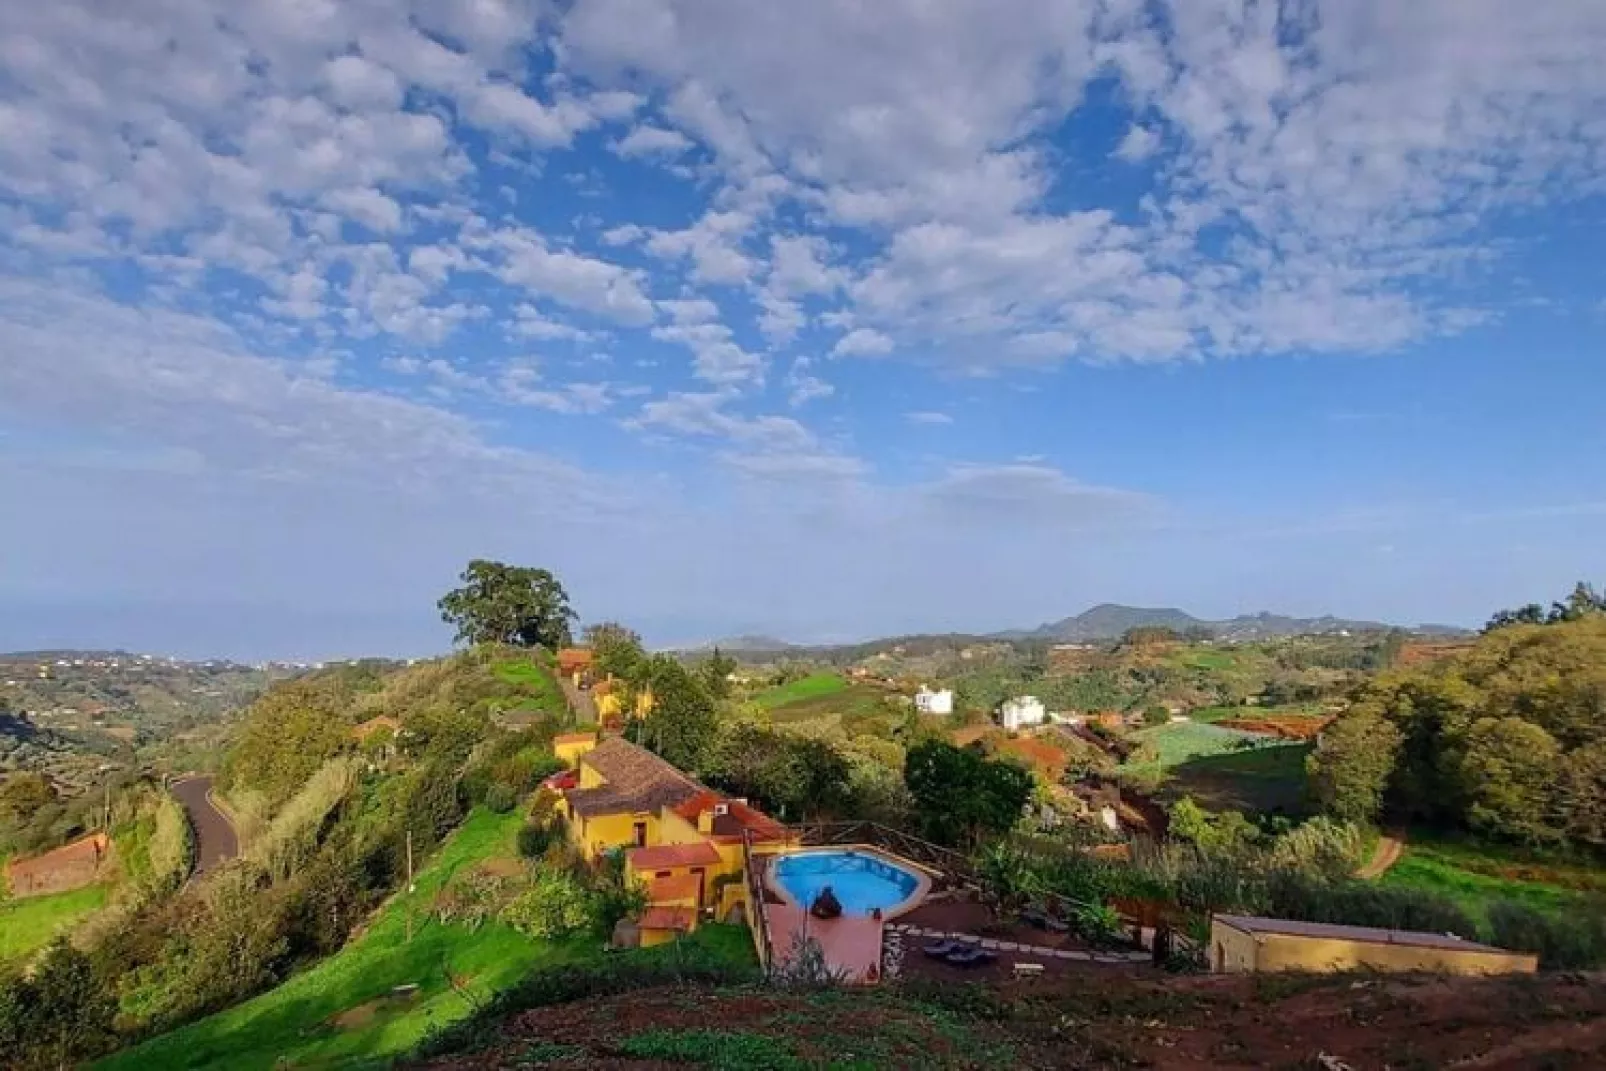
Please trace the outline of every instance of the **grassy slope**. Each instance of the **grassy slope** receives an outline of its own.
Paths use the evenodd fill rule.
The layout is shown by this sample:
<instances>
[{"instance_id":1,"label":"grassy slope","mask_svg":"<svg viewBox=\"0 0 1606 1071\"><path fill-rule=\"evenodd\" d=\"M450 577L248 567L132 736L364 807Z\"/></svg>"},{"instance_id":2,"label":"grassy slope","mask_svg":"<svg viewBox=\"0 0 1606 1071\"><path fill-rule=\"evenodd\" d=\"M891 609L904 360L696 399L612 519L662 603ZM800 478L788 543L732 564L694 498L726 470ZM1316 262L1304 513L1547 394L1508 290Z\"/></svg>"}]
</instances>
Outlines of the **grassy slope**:
<instances>
[{"instance_id":1,"label":"grassy slope","mask_svg":"<svg viewBox=\"0 0 1606 1071\"><path fill-rule=\"evenodd\" d=\"M92 885L65 893L0 902L0 963L28 955L47 944L56 936L70 931L73 926L104 906L108 892L103 885Z\"/></svg>"},{"instance_id":2,"label":"grassy slope","mask_svg":"<svg viewBox=\"0 0 1606 1071\"><path fill-rule=\"evenodd\" d=\"M837 673L823 672L798 679L787 684L774 687L760 692L753 697L756 703L766 709L773 709L803 700L815 699L839 693L847 688L847 681Z\"/></svg>"},{"instance_id":3,"label":"grassy slope","mask_svg":"<svg viewBox=\"0 0 1606 1071\"><path fill-rule=\"evenodd\" d=\"M256 998L110 1058L102 1067L123 1069L272 1068L280 1059L298 1067L335 1067L377 1062L410 1050L430 1028L466 1017L474 1009L449 983L448 972L479 1002L518 981L532 969L591 961L601 956L601 942L591 935L558 942L532 939L496 922L471 930L426 919L423 907L456 871L484 859L513 855L521 813L499 815L477 809L418 877L413 939L406 942L406 904L398 897L382 908L370 927L340 952ZM406 1005L380 1009L366 1021L340 1029L329 1021L338 1014L381 997L403 984L418 984L418 997ZM697 938L734 959L751 958L751 944L744 929L732 937L725 927L706 927Z\"/></svg>"},{"instance_id":4,"label":"grassy slope","mask_svg":"<svg viewBox=\"0 0 1606 1071\"><path fill-rule=\"evenodd\" d=\"M1152 761L1128 763L1123 769L1143 770L1148 767L1169 768L1200 757L1228 753L1241 741L1247 739L1261 739L1253 734L1190 722L1177 722L1137 731L1131 737L1141 745L1151 746L1158 754Z\"/></svg>"},{"instance_id":5,"label":"grassy slope","mask_svg":"<svg viewBox=\"0 0 1606 1071\"><path fill-rule=\"evenodd\" d=\"M519 704L519 708L560 713L565 712L566 704L558 685L549 670L526 658L518 657L493 662L490 668L493 675L502 682L528 691L530 697Z\"/></svg>"},{"instance_id":6,"label":"grassy slope","mask_svg":"<svg viewBox=\"0 0 1606 1071\"><path fill-rule=\"evenodd\" d=\"M1542 862L1510 849L1435 838L1413 831L1402 858L1378 880L1385 884L1416 888L1449 897L1482 922L1491 900L1511 900L1547 914L1559 915L1577 907L1583 894L1606 894L1606 870L1575 865Z\"/></svg>"}]
</instances>

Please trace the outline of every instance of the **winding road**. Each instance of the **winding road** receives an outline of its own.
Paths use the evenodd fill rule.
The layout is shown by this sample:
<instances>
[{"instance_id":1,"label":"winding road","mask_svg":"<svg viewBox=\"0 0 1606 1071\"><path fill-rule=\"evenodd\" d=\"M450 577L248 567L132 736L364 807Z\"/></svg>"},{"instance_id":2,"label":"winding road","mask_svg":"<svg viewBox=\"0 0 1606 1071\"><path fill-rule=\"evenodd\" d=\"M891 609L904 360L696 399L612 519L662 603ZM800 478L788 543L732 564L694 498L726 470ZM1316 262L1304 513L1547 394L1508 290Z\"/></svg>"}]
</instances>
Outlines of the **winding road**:
<instances>
[{"instance_id":1,"label":"winding road","mask_svg":"<svg viewBox=\"0 0 1606 1071\"><path fill-rule=\"evenodd\" d=\"M198 876L238 854L238 838L230 821L215 805L210 797L213 780L210 776L196 776L174 781L169 788L184 808L196 837L196 854L192 876Z\"/></svg>"},{"instance_id":2,"label":"winding road","mask_svg":"<svg viewBox=\"0 0 1606 1071\"><path fill-rule=\"evenodd\" d=\"M1356 871L1355 877L1364 880L1373 880L1381 877L1401 858L1405 845L1405 833L1395 831L1381 834L1370 860Z\"/></svg>"}]
</instances>

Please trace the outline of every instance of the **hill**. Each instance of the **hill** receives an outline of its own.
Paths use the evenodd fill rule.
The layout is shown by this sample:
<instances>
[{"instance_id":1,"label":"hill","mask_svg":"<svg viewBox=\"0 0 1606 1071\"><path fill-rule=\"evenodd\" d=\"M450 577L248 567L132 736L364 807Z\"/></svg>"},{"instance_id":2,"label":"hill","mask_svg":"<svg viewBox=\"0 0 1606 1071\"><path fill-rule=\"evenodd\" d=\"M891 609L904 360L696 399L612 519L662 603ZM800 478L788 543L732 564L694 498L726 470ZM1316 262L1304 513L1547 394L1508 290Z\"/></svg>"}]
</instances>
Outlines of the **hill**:
<instances>
[{"instance_id":1,"label":"hill","mask_svg":"<svg viewBox=\"0 0 1606 1071\"><path fill-rule=\"evenodd\" d=\"M1239 641L1305 635L1385 631L1399 626L1373 621L1347 619L1326 615L1310 618L1300 618L1264 612L1240 615L1226 620L1202 619L1176 608L1145 608L1106 603L1091 608L1083 613L1028 629L1006 631L994 634L994 638L1079 642L1115 639L1134 628L1167 628L1180 632L1188 630L1206 630L1218 638ZM1468 635L1467 631L1443 625L1428 625L1404 630L1437 636Z\"/></svg>"}]
</instances>

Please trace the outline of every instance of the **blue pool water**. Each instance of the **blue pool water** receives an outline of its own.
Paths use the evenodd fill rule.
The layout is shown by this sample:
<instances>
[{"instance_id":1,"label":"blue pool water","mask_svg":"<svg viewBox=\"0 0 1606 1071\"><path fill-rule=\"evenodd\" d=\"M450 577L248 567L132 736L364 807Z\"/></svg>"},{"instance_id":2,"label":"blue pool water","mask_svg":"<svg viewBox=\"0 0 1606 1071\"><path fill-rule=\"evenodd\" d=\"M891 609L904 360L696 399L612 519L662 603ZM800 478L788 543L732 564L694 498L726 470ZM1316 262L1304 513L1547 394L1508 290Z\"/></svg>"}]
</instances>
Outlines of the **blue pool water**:
<instances>
[{"instance_id":1,"label":"blue pool water","mask_svg":"<svg viewBox=\"0 0 1606 1071\"><path fill-rule=\"evenodd\" d=\"M919 879L915 874L881 857L853 851L789 854L776 861L773 872L775 881L790 894L801 908L809 908L824 887L829 886L847 915L868 915L876 907L885 912L904 904L919 886Z\"/></svg>"}]
</instances>

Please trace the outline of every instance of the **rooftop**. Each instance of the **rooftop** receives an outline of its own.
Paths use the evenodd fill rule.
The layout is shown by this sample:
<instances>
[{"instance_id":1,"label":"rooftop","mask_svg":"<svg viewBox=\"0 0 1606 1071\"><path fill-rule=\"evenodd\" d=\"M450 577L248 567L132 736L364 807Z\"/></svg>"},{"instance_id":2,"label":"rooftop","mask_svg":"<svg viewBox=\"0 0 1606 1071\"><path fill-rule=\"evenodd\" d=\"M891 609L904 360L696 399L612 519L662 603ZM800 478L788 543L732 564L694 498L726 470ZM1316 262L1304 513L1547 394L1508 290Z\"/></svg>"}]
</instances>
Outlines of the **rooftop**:
<instances>
[{"instance_id":1,"label":"rooftop","mask_svg":"<svg viewBox=\"0 0 1606 1071\"><path fill-rule=\"evenodd\" d=\"M648 907L637 921L638 928L646 930L664 930L689 931L694 924L696 915L694 909L681 907Z\"/></svg>"},{"instance_id":2,"label":"rooftop","mask_svg":"<svg viewBox=\"0 0 1606 1071\"><path fill-rule=\"evenodd\" d=\"M1451 935L1288 920L1259 917L1215 914L1215 920L1246 933L1289 936L1333 940L1507 954L1522 954L1468 940Z\"/></svg>"},{"instance_id":3,"label":"rooftop","mask_svg":"<svg viewBox=\"0 0 1606 1071\"><path fill-rule=\"evenodd\" d=\"M647 895L650 903L696 898L702 883L697 876L690 874L655 879L648 884Z\"/></svg>"},{"instance_id":4,"label":"rooftop","mask_svg":"<svg viewBox=\"0 0 1606 1071\"><path fill-rule=\"evenodd\" d=\"M705 790L672 765L647 750L618 737L609 737L581 758L580 762L600 775L605 783L595 788L579 788L568 791L565 797L576 813L586 817L603 814L654 812L666 806L672 807Z\"/></svg>"},{"instance_id":5,"label":"rooftop","mask_svg":"<svg viewBox=\"0 0 1606 1071\"><path fill-rule=\"evenodd\" d=\"M689 843L661 845L631 849L625 854L629 865L637 871L652 871L682 867L714 865L721 861L718 851L708 840Z\"/></svg>"}]
</instances>

